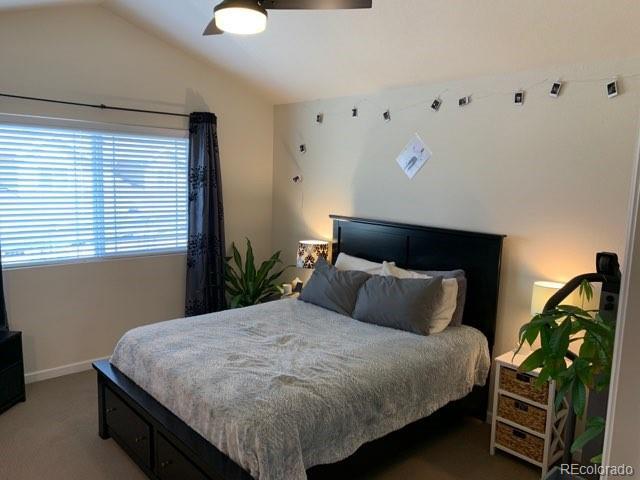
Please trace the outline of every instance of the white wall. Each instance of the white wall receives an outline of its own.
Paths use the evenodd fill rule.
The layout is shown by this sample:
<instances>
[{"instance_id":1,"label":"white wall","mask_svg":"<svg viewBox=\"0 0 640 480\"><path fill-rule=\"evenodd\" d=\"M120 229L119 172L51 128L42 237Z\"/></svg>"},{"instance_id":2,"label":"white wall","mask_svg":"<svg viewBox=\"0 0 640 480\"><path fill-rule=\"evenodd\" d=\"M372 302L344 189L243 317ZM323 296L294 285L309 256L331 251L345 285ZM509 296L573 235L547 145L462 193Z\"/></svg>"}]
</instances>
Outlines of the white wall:
<instances>
[{"instance_id":1,"label":"white wall","mask_svg":"<svg viewBox=\"0 0 640 480\"><path fill-rule=\"evenodd\" d=\"M286 105L275 107L273 248L283 250L292 262L297 240L305 237L331 238L330 213L506 234L495 353L502 353L516 345L518 328L528 320L532 283L537 279L567 280L577 274L594 270L595 252L605 250L622 253L631 173L637 140L640 84L638 77L623 81L623 94L611 100L604 95L604 83L567 82L559 99L548 97L549 81L528 89L524 107L513 106L512 92L548 78L582 79L640 72L640 58L608 64L569 68L507 76L392 89L366 99L353 97ZM397 155L416 131L433 151L433 158L411 182L394 162ZM444 90L442 108L437 114L428 109L431 99ZM458 108L457 98L473 92L471 105ZM289 179L302 172L304 183L295 186ZM359 103L361 116L351 119L351 107ZM390 107L392 122L384 123L381 113ZM315 124L315 113L324 111L324 124ZM306 143L307 154L297 152L300 143ZM497 96L481 98L492 92L505 92Z\"/></svg>"},{"instance_id":2,"label":"white wall","mask_svg":"<svg viewBox=\"0 0 640 480\"><path fill-rule=\"evenodd\" d=\"M273 107L240 81L183 52L98 6L87 6L0 13L0 90L9 93L181 112L201 110L216 112L218 119L227 242L242 240L246 235L253 240L261 257L270 253L271 237ZM138 325L183 316L185 264L183 254L4 271L10 327L23 331L26 372L34 372L108 355L122 332ZM163 117L52 106L47 104L0 99L0 112L41 115L98 121L152 125L184 129L185 121Z\"/></svg>"}]
</instances>

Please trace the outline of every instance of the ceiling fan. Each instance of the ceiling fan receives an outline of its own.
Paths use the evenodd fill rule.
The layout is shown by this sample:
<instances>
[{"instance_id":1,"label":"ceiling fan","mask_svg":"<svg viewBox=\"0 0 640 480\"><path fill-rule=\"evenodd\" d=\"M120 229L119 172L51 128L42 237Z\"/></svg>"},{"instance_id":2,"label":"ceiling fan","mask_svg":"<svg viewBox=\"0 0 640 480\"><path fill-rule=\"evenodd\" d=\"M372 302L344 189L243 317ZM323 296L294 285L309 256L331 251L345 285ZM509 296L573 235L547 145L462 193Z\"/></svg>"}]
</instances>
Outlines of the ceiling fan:
<instances>
[{"instance_id":1,"label":"ceiling fan","mask_svg":"<svg viewBox=\"0 0 640 480\"><path fill-rule=\"evenodd\" d=\"M214 17L204 30L203 35L218 35L225 32L239 34L256 34L265 30L267 21L267 10L312 10L335 9L361 9L372 8L372 0L224 0L214 8Z\"/></svg>"}]
</instances>

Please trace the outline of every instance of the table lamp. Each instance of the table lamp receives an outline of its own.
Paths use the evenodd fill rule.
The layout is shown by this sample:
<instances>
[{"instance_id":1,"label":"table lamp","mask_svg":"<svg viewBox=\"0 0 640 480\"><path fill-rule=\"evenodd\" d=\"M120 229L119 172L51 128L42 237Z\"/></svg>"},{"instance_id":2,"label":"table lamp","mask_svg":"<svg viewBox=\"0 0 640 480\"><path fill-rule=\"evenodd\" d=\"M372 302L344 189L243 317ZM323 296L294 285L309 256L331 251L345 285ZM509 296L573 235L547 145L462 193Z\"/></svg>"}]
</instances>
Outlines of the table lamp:
<instances>
[{"instance_id":1,"label":"table lamp","mask_svg":"<svg viewBox=\"0 0 640 480\"><path fill-rule=\"evenodd\" d=\"M544 307L547 302L558 290L564 286L564 283L549 281L535 281L533 287L532 293L531 308L530 312L532 316L534 316L543 312ZM572 305L576 304L576 297L573 293L563 301L562 304Z\"/></svg>"},{"instance_id":2,"label":"table lamp","mask_svg":"<svg viewBox=\"0 0 640 480\"><path fill-rule=\"evenodd\" d=\"M297 253L297 261L296 263L298 268L311 269L315 268L316 263L320 257L321 258L328 259L329 251L329 244L327 241L317 240L301 240L299 243Z\"/></svg>"}]
</instances>

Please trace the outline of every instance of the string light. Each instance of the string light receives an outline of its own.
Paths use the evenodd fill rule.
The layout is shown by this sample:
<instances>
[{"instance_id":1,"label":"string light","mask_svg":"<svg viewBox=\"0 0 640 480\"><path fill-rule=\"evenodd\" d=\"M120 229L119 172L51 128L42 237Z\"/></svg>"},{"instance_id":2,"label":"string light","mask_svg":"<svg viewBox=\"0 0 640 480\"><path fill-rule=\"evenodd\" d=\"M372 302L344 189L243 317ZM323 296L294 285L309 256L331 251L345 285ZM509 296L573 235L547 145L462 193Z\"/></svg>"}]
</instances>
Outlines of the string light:
<instances>
[{"instance_id":1,"label":"string light","mask_svg":"<svg viewBox=\"0 0 640 480\"><path fill-rule=\"evenodd\" d=\"M299 151L304 154L305 152L306 154L307 149L305 144L301 144L299 147Z\"/></svg>"},{"instance_id":2,"label":"string light","mask_svg":"<svg viewBox=\"0 0 640 480\"><path fill-rule=\"evenodd\" d=\"M495 91L482 94L469 94L458 98L458 107L467 106L471 101L473 95L474 102L492 97L510 95L515 104L520 106L524 104L526 92L540 85L550 83L549 96L556 98L560 96L564 88L565 83L604 83L606 94L610 99L620 95L619 85L620 79L631 79L640 77L640 72L614 77L583 78L556 80L545 78L517 91ZM437 113L444 103L442 95L450 89L444 89L434 98L417 102L398 108L394 108L394 114L418 107L428 108ZM384 109L372 98L363 98L351 108L351 118L358 118L360 114L360 104L369 103L379 110ZM322 124L326 113L339 113L342 109L337 108L316 114L316 123ZM390 109L386 108L382 115L384 121L391 122L391 114ZM302 107L306 109L313 106L309 105Z\"/></svg>"}]
</instances>

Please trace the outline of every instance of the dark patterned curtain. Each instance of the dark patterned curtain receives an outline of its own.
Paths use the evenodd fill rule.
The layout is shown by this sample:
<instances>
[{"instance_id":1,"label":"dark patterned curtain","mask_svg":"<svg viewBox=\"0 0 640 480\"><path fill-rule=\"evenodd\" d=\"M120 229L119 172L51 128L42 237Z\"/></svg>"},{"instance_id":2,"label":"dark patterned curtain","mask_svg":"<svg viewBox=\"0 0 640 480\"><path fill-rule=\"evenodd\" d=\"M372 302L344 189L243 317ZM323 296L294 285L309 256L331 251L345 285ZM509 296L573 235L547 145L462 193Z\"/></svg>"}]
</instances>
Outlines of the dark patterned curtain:
<instances>
[{"instance_id":1,"label":"dark patterned curtain","mask_svg":"<svg viewBox=\"0 0 640 480\"><path fill-rule=\"evenodd\" d=\"M0 329L8 329L8 320L4 295L4 291L3 282L1 262L0 263ZM0 256L1 258L1 251Z\"/></svg>"},{"instance_id":2,"label":"dark patterned curtain","mask_svg":"<svg viewBox=\"0 0 640 480\"><path fill-rule=\"evenodd\" d=\"M204 112L191 113L189 126L190 138L189 165L188 244L185 312L186 316L198 315L221 310L225 307L224 268L225 245L223 205L217 132L217 120L215 114Z\"/></svg>"}]
</instances>

